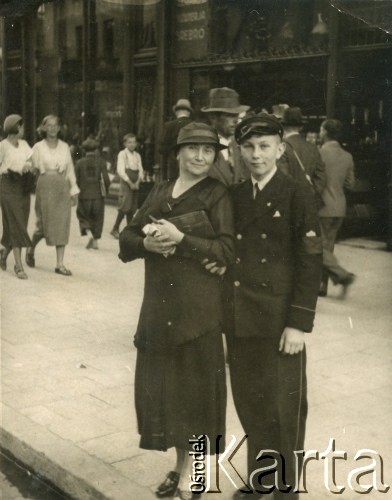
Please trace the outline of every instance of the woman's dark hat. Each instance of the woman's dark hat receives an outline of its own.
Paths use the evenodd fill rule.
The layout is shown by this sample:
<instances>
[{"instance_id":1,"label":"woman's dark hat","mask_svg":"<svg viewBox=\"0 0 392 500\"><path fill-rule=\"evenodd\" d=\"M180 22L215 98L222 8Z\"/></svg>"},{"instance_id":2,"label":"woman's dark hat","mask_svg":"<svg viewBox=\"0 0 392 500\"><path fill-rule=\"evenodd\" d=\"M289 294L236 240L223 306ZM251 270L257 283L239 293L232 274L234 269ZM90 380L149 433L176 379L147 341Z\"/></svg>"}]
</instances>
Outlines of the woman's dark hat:
<instances>
[{"instance_id":1,"label":"woman's dark hat","mask_svg":"<svg viewBox=\"0 0 392 500\"><path fill-rule=\"evenodd\" d=\"M301 126L307 123L303 118L301 109L298 107L294 107L290 108L284 109L282 121L282 125L287 126Z\"/></svg>"},{"instance_id":2,"label":"woman's dark hat","mask_svg":"<svg viewBox=\"0 0 392 500\"><path fill-rule=\"evenodd\" d=\"M16 114L12 114L8 116L5 119L3 127L5 135L6 134L8 134L10 130L12 130L19 122L24 120L23 119L21 115Z\"/></svg>"},{"instance_id":3,"label":"woman's dark hat","mask_svg":"<svg viewBox=\"0 0 392 500\"><path fill-rule=\"evenodd\" d=\"M91 138L87 138L81 145L83 149L87 152L89 152L97 150L100 146L99 142Z\"/></svg>"},{"instance_id":4,"label":"woman's dark hat","mask_svg":"<svg viewBox=\"0 0 392 500\"><path fill-rule=\"evenodd\" d=\"M182 109L187 110L191 113L193 113L193 109L192 108L189 100L185 99L179 99L176 104L172 107L174 113L178 110Z\"/></svg>"},{"instance_id":5,"label":"woman's dark hat","mask_svg":"<svg viewBox=\"0 0 392 500\"><path fill-rule=\"evenodd\" d=\"M177 140L176 149L178 150L181 145L190 144L209 144L213 145L216 149L225 149L227 146L220 144L219 140L218 135L215 129L209 125L199 122L192 122L181 128Z\"/></svg>"},{"instance_id":6,"label":"woman's dark hat","mask_svg":"<svg viewBox=\"0 0 392 500\"><path fill-rule=\"evenodd\" d=\"M239 95L235 90L225 87L222 88L217 88L209 90L209 102L208 106L201 108L201 112L219 112L238 115L238 114L249 110L250 106L245 105L241 105L239 101Z\"/></svg>"},{"instance_id":7,"label":"woman's dark hat","mask_svg":"<svg viewBox=\"0 0 392 500\"><path fill-rule=\"evenodd\" d=\"M282 139L283 135L283 128L279 120L274 115L263 113L258 115L246 118L239 123L236 127L234 136L237 143L240 144L251 136L254 135L279 135Z\"/></svg>"}]
</instances>

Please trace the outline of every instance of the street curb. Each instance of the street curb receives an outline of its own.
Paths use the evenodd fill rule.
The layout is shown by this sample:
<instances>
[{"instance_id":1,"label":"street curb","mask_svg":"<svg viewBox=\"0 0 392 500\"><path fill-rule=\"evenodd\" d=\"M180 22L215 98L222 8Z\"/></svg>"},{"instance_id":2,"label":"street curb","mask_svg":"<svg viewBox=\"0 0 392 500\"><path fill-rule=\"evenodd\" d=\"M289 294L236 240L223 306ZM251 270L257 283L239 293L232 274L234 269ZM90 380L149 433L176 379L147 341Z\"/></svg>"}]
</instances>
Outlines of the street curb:
<instances>
[{"instance_id":1,"label":"street curb","mask_svg":"<svg viewBox=\"0 0 392 500\"><path fill-rule=\"evenodd\" d=\"M130 498L145 498L152 495L151 490L142 487L130 481L113 467L90 455L77 447L71 442L63 439L38 425L6 405L2 406L2 422L0 447L12 455L19 461L38 474L46 481L53 484L72 498L79 500L130 500Z\"/></svg>"},{"instance_id":2,"label":"street curb","mask_svg":"<svg viewBox=\"0 0 392 500\"><path fill-rule=\"evenodd\" d=\"M380 251L387 251L387 247L385 242L376 240L369 239L369 240L362 238L353 238L351 239L345 239L337 241L336 244L348 247L356 248L360 249Z\"/></svg>"}]
</instances>

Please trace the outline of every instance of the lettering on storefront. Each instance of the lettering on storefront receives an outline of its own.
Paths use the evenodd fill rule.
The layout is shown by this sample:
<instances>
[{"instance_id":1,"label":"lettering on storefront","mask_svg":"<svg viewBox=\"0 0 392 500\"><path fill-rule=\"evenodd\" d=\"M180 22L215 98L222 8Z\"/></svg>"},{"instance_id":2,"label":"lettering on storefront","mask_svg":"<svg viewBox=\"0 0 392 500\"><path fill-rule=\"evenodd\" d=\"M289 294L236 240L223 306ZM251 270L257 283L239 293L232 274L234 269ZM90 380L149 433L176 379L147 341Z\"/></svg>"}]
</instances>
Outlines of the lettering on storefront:
<instances>
[{"instance_id":1,"label":"lettering on storefront","mask_svg":"<svg viewBox=\"0 0 392 500\"><path fill-rule=\"evenodd\" d=\"M208 30L208 4L206 0L177 0L176 25L176 55L178 61L199 60L207 56Z\"/></svg>"}]
</instances>

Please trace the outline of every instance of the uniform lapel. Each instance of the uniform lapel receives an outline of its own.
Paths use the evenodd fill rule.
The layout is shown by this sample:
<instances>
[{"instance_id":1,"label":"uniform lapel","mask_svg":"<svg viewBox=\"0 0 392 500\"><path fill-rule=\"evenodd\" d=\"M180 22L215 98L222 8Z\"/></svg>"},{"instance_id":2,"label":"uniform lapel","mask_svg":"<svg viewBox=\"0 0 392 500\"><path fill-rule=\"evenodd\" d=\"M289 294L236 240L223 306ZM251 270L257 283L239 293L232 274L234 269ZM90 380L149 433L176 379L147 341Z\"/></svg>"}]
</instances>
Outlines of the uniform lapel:
<instances>
[{"instance_id":1,"label":"uniform lapel","mask_svg":"<svg viewBox=\"0 0 392 500\"><path fill-rule=\"evenodd\" d=\"M284 198L284 195L280 189L283 182L282 174L278 171L258 195L256 200L253 199L253 186L251 180L247 180L238 187L242 188L236 191L236 200L235 214L237 221L237 225L238 229L242 229L246 227L256 219L264 216L270 212L275 212L276 208Z\"/></svg>"}]
</instances>

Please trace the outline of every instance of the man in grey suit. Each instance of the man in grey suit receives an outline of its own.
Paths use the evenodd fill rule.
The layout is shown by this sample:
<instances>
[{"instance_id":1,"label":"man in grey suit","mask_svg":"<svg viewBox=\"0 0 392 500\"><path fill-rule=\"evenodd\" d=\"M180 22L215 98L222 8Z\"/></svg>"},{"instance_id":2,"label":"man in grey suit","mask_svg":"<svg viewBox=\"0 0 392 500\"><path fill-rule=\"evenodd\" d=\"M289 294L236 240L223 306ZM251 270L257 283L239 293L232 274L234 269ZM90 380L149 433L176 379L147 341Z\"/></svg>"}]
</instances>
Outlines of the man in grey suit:
<instances>
[{"instance_id":1,"label":"man in grey suit","mask_svg":"<svg viewBox=\"0 0 392 500\"><path fill-rule=\"evenodd\" d=\"M300 107L292 107L284 110L281 124L284 130L284 141L286 144L286 150L277 164L278 168L296 180L300 182L306 179L313 187L317 203L321 200L321 196L326 184L326 177L325 166L321 158L317 146L306 141L300 133L304 123ZM319 209L322 203L318 204Z\"/></svg>"},{"instance_id":2,"label":"man in grey suit","mask_svg":"<svg viewBox=\"0 0 392 500\"><path fill-rule=\"evenodd\" d=\"M344 189L353 189L355 182L353 156L343 149L339 142L343 127L340 121L333 119L327 119L321 124L320 137L323 144L320 151L321 157L325 165L327 182L322 195L324 205L319 211L323 249L323 265L324 271L319 296L327 296L328 278L331 278L334 284L342 285L342 297L344 298L348 288L354 281L355 275L343 268L333 254L334 247L337 235L346 214L346 201Z\"/></svg>"}]
</instances>

